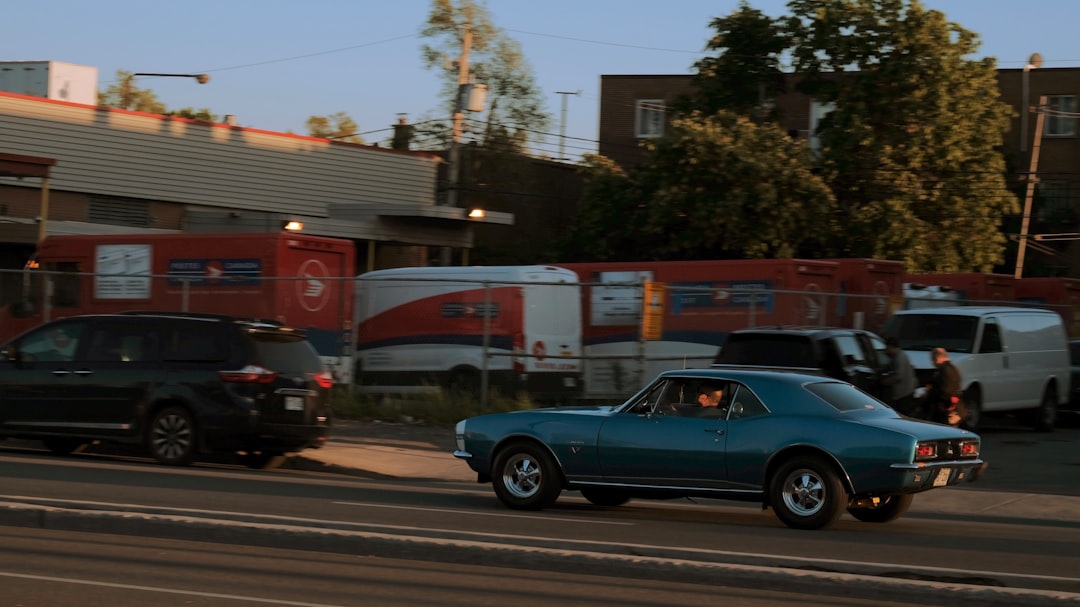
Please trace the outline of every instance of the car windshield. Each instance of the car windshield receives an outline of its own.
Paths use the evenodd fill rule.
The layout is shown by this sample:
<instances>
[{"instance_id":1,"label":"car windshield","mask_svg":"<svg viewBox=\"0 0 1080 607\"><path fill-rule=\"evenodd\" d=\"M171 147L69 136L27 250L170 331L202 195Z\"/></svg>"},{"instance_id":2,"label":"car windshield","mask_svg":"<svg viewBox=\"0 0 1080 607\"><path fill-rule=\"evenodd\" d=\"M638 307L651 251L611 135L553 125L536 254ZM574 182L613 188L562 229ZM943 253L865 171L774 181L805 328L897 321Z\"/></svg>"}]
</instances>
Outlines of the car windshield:
<instances>
[{"instance_id":1,"label":"car windshield","mask_svg":"<svg viewBox=\"0 0 1080 607\"><path fill-rule=\"evenodd\" d=\"M929 351L936 347L941 347L950 352L972 353L979 319L970 316L939 314L897 314L889 321L883 332L885 337L897 337L901 348L905 350L914 350Z\"/></svg>"},{"instance_id":2,"label":"car windshield","mask_svg":"<svg viewBox=\"0 0 1080 607\"><path fill-rule=\"evenodd\" d=\"M806 389L818 396L840 411L867 410L882 410L888 407L850 384L838 382L819 382L806 385Z\"/></svg>"}]
</instances>

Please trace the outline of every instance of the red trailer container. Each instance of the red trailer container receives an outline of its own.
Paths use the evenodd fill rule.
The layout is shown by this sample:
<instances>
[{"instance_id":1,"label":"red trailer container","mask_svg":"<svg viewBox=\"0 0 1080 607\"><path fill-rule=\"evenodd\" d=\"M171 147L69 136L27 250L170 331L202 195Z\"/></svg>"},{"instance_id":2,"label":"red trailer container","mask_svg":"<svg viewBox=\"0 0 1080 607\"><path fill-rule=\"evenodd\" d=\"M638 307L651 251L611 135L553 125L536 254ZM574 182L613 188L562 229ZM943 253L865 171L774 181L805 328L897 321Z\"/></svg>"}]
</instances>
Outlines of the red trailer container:
<instances>
[{"instance_id":1,"label":"red trailer container","mask_svg":"<svg viewBox=\"0 0 1080 607\"><path fill-rule=\"evenodd\" d=\"M627 395L644 381L665 369L709 365L729 331L768 324L805 325L827 325L828 295L837 291L837 263L830 261L783 259L775 260L721 260L715 261L558 263L578 274L583 288L583 350L585 358L585 388L587 397L608 398ZM644 280L664 285L662 301L651 303L662 306L660 339L644 340L641 330L643 316Z\"/></svg>"},{"instance_id":2,"label":"red trailer container","mask_svg":"<svg viewBox=\"0 0 1080 607\"><path fill-rule=\"evenodd\" d=\"M929 285L950 287L959 294L959 304L967 305L991 302L1016 302L1015 283L1016 279L1010 275L987 273L973 273L964 273L905 274L904 282L920 285Z\"/></svg>"},{"instance_id":3,"label":"red trailer container","mask_svg":"<svg viewBox=\"0 0 1080 607\"><path fill-rule=\"evenodd\" d=\"M1061 277L1033 277L1016 280L1015 290L1018 301L1026 303L1035 304L1057 311L1063 318L1070 337L1080 337L1080 279Z\"/></svg>"},{"instance_id":4,"label":"red trailer container","mask_svg":"<svg viewBox=\"0 0 1080 607\"><path fill-rule=\"evenodd\" d=\"M231 233L50 236L43 241L24 277L23 301L0 310L0 343L48 319L91 313L111 313L138 310L209 313L277 321L306 330L310 341L337 374L351 375L351 360L339 360L351 351L348 333L352 317L352 279L355 275L355 255L353 241L285 232L281 233Z\"/></svg>"},{"instance_id":5,"label":"red trailer container","mask_svg":"<svg viewBox=\"0 0 1080 607\"><path fill-rule=\"evenodd\" d=\"M837 326L864 329L879 333L890 317L894 306L898 307L903 294L905 267L904 262L863 258L830 259L838 264L837 282L839 291L846 295L837 298L833 317Z\"/></svg>"}]
</instances>

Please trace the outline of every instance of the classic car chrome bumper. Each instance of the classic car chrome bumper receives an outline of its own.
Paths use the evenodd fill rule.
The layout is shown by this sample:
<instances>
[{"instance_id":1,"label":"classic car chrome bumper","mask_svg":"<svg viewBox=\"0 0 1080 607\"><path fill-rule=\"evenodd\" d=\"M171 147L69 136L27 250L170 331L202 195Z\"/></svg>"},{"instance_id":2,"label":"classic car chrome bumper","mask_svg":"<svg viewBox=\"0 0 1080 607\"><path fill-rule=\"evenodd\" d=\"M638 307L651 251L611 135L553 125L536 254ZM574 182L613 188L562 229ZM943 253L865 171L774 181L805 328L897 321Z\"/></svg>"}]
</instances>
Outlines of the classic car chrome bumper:
<instances>
[{"instance_id":1,"label":"classic car chrome bumper","mask_svg":"<svg viewBox=\"0 0 1080 607\"><path fill-rule=\"evenodd\" d=\"M892 469L905 473L904 485L907 489L920 490L927 490L937 487L953 485L963 482L973 482L981 476L986 466L984 461L980 459L955 460L898 464L892 464Z\"/></svg>"}]
</instances>

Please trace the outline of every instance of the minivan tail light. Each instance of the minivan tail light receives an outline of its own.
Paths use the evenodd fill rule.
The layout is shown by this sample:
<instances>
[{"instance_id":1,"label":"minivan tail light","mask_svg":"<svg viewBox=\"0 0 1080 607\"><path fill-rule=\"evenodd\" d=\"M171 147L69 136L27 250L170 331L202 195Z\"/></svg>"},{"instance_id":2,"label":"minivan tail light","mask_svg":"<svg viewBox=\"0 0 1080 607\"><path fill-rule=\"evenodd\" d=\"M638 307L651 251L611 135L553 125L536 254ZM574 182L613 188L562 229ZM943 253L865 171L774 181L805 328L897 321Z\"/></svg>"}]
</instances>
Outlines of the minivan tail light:
<instances>
[{"instance_id":1,"label":"minivan tail light","mask_svg":"<svg viewBox=\"0 0 1080 607\"><path fill-rule=\"evenodd\" d=\"M223 381L234 383L257 383L264 384L274 382L278 373L256 365L248 365L241 369L229 371L220 371L219 374Z\"/></svg>"},{"instance_id":2,"label":"minivan tail light","mask_svg":"<svg viewBox=\"0 0 1080 607\"><path fill-rule=\"evenodd\" d=\"M311 374L312 379L316 382L319 387L326 389L332 388L334 380L333 381L333 376L330 371L326 370L319 373L315 373Z\"/></svg>"}]
</instances>

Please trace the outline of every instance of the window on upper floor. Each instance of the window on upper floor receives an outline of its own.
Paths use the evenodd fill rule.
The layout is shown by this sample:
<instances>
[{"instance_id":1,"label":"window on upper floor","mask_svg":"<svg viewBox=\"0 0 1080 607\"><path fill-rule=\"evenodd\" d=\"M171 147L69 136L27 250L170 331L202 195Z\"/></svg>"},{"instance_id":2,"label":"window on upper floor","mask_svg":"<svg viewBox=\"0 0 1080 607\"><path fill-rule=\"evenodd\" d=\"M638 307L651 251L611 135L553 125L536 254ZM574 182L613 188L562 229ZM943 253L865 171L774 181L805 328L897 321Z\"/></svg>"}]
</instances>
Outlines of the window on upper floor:
<instances>
[{"instance_id":1,"label":"window on upper floor","mask_svg":"<svg viewBox=\"0 0 1080 607\"><path fill-rule=\"evenodd\" d=\"M635 138L657 138L663 136L666 105L663 99L649 99L647 100L637 100L635 106Z\"/></svg>"},{"instance_id":2,"label":"window on upper floor","mask_svg":"<svg viewBox=\"0 0 1080 607\"><path fill-rule=\"evenodd\" d=\"M1076 123L1077 99L1075 95L1053 95L1047 97L1047 108L1044 127L1044 135L1050 137L1067 137L1076 135Z\"/></svg>"},{"instance_id":3,"label":"window on upper floor","mask_svg":"<svg viewBox=\"0 0 1080 607\"><path fill-rule=\"evenodd\" d=\"M1071 192L1070 182L1066 180L1051 180L1039 180L1037 187L1038 197L1036 215L1040 221L1056 223L1071 222L1074 213L1073 200Z\"/></svg>"}]
</instances>

